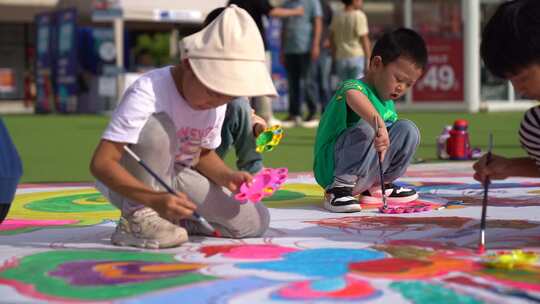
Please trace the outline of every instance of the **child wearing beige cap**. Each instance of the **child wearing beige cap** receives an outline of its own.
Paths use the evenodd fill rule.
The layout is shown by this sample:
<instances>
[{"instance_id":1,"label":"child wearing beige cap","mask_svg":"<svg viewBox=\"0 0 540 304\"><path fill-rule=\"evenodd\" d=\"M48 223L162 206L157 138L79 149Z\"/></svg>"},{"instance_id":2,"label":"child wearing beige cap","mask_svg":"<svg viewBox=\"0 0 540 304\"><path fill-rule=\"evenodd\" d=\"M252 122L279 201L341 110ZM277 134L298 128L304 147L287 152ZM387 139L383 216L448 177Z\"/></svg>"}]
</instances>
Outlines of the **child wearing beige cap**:
<instances>
[{"instance_id":1,"label":"child wearing beige cap","mask_svg":"<svg viewBox=\"0 0 540 304\"><path fill-rule=\"evenodd\" d=\"M243 182L248 182L252 178L249 173L230 169L214 152L221 142L220 134L227 103L239 96L273 96L277 94L266 67L263 42L255 23L246 11L231 5L204 29L182 40L183 57L178 65L154 70L144 74L126 91L95 151L90 167L92 174L98 179L98 188L115 205L121 209L122 215L111 239L113 244L146 248L163 248L177 246L188 240L188 234L212 234L191 217L194 211L207 219L223 236L237 238L262 236L269 224L269 212L263 204L239 204L232 195ZM166 182L179 194L173 196L159 186L158 182L123 151L126 144L138 155Z\"/></svg>"}]
</instances>

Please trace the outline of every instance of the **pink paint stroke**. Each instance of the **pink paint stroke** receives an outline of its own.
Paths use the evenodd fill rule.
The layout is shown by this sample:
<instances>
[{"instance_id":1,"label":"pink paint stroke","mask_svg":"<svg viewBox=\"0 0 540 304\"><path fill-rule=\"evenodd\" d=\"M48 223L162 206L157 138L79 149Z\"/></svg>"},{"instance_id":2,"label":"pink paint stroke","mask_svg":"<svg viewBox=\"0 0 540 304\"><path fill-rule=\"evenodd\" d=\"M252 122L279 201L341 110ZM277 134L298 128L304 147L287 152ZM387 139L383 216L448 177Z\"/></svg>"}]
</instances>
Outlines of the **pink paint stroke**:
<instances>
[{"instance_id":1,"label":"pink paint stroke","mask_svg":"<svg viewBox=\"0 0 540 304\"><path fill-rule=\"evenodd\" d=\"M6 219L0 226L0 231L10 231L27 228L40 227L60 226L64 225L75 224L79 222L78 220L35 220L13 219Z\"/></svg>"},{"instance_id":2,"label":"pink paint stroke","mask_svg":"<svg viewBox=\"0 0 540 304\"><path fill-rule=\"evenodd\" d=\"M94 187L96 183L86 182L65 182L63 183L32 183L20 184L18 185L18 189L28 189L39 188L60 187Z\"/></svg>"},{"instance_id":3,"label":"pink paint stroke","mask_svg":"<svg viewBox=\"0 0 540 304\"><path fill-rule=\"evenodd\" d=\"M284 254L297 251L297 249L284 247L274 246L269 246L263 245L259 246L244 246L235 248L224 254L223 255L230 258L245 259L271 259L280 258Z\"/></svg>"}]
</instances>

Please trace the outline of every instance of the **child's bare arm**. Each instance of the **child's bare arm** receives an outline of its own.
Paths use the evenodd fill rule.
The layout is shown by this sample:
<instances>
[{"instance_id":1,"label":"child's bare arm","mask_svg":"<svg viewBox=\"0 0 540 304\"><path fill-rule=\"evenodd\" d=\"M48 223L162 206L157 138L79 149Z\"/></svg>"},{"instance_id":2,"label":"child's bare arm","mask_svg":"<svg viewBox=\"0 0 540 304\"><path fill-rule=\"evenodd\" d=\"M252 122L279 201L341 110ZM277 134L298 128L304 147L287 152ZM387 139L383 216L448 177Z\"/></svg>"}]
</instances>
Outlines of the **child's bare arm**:
<instances>
[{"instance_id":1,"label":"child's bare arm","mask_svg":"<svg viewBox=\"0 0 540 304\"><path fill-rule=\"evenodd\" d=\"M328 41L329 39L329 45L331 53L332 58L335 60L336 56L336 45L334 39L334 35L331 29L329 36Z\"/></svg>"},{"instance_id":2,"label":"child's bare arm","mask_svg":"<svg viewBox=\"0 0 540 304\"><path fill-rule=\"evenodd\" d=\"M189 200L185 194L179 192L177 197L166 192L159 192L152 189L137 179L119 164L124 152L123 148L125 144L105 140L101 140L94 153L90 166L91 173L99 180L112 190L127 198L152 208L162 217L166 219L173 220L187 217L191 215L197 206Z\"/></svg>"},{"instance_id":3,"label":"child's bare arm","mask_svg":"<svg viewBox=\"0 0 540 304\"><path fill-rule=\"evenodd\" d=\"M269 16L273 17L284 18L282 17L302 16L304 13L304 7L302 6L297 6L299 7L291 8L275 7L269 12Z\"/></svg>"},{"instance_id":4,"label":"child's bare arm","mask_svg":"<svg viewBox=\"0 0 540 304\"><path fill-rule=\"evenodd\" d=\"M384 156L390 144L388 133L384 121L380 116L377 111L369 100L366 95L365 95L359 91L353 90L347 90L346 97L347 103L351 109L363 119L367 122L371 124L374 129L375 125L374 116L378 121L379 130L375 132L377 135L374 141L374 145L376 150L381 154L382 159L384 159Z\"/></svg>"},{"instance_id":5,"label":"child's bare arm","mask_svg":"<svg viewBox=\"0 0 540 304\"><path fill-rule=\"evenodd\" d=\"M236 192L242 183L252 181L252 176L247 172L241 171L237 171L230 169L216 153L214 150L202 149L198 164L195 167L198 171L217 184L227 188L232 192Z\"/></svg>"},{"instance_id":6,"label":"child's bare arm","mask_svg":"<svg viewBox=\"0 0 540 304\"><path fill-rule=\"evenodd\" d=\"M490 164L486 164L486 157L485 155L481 158L472 166L475 171L474 178L483 183L485 182L487 178L492 179L505 179L509 177L540 177L540 171L534 159L526 157L516 158L508 158L493 154Z\"/></svg>"},{"instance_id":7,"label":"child's bare arm","mask_svg":"<svg viewBox=\"0 0 540 304\"><path fill-rule=\"evenodd\" d=\"M252 114L251 118L252 128L253 135L256 137L261 133L268 127L266 121L261 117L257 115L256 115L254 110L252 110Z\"/></svg>"},{"instance_id":8,"label":"child's bare arm","mask_svg":"<svg viewBox=\"0 0 540 304\"><path fill-rule=\"evenodd\" d=\"M365 61L365 68L366 72L369 66L369 60L371 56L371 42L369 38L368 34L367 34L360 37L360 42L364 51Z\"/></svg>"},{"instance_id":9,"label":"child's bare arm","mask_svg":"<svg viewBox=\"0 0 540 304\"><path fill-rule=\"evenodd\" d=\"M320 55L320 42L322 31L322 17L318 16L313 18L313 34L311 50L311 59L313 60L317 60L317 59Z\"/></svg>"}]
</instances>

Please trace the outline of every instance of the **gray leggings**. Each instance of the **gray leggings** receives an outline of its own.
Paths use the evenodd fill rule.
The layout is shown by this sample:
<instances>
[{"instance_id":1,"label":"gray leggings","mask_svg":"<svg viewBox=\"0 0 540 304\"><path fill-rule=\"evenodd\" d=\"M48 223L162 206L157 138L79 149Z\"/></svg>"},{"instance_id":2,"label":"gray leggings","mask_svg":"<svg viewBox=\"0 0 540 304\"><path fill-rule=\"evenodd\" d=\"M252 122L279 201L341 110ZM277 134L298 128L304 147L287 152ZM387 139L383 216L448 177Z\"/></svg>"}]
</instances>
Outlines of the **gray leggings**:
<instances>
[{"instance_id":1,"label":"gray leggings","mask_svg":"<svg viewBox=\"0 0 540 304\"><path fill-rule=\"evenodd\" d=\"M174 125L166 113L158 113L150 117L141 132L138 143L130 147L152 170L177 191L185 193L198 207L197 212L208 220L223 236L235 238L256 237L262 236L269 226L270 217L268 209L261 203L254 204L250 203L242 204L236 201L229 190L215 184L196 170L174 164L174 155L176 138ZM157 181L126 153L121 160L122 165L134 176L154 189L164 191ZM98 184L98 189L116 206L124 213L129 213L143 207L142 205L128 200L120 195L107 189ZM190 234L210 234L196 220L182 220L181 225L185 227Z\"/></svg>"},{"instance_id":2,"label":"gray leggings","mask_svg":"<svg viewBox=\"0 0 540 304\"><path fill-rule=\"evenodd\" d=\"M334 183L329 186L354 185L353 193L358 194L371 187L380 184L379 179L378 158L377 153L372 144L374 136L374 130L368 123L362 120L357 125L346 130L338 137L335 147L335 162ZM385 183L391 182L402 176L405 172L413 157L420 140L420 134L415 124L408 120L397 120L388 130L390 141L390 146L387 151L385 158L382 164L383 170L383 177Z\"/></svg>"}]
</instances>

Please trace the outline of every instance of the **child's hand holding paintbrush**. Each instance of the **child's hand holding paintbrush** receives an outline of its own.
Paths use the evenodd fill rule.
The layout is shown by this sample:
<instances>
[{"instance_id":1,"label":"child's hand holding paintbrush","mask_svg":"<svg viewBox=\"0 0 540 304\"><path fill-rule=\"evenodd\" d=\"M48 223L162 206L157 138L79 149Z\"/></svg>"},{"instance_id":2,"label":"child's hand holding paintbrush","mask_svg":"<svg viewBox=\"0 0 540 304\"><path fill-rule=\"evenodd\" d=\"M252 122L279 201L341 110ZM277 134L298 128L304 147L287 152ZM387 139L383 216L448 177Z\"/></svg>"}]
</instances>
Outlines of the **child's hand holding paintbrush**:
<instances>
[{"instance_id":1,"label":"child's hand holding paintbrush","mask_svg":"<svg viewBox=\"0 0 540 304\"><path fill-rule=\"evenodd\" d=\"M514 170L518 168L510 159L494 154L490 154L489 164L487 160L488 155L487 153L482 157L473 165L473 169L475 170L474 179L484 184L487 179L492 180L496 180L505 179L511 176L524 176L518 172Z\"/></svg>"},{"instance_id":2,"label":"child's hand holding paintbrush","mask_svg":"<svg viewBox=\"0 0 540 304\"><path fill-rule=\"evenodd\" d=\"M140 158L127 146L124 146L124 150L140 165L152 176L155 178L158 183L162 186L171 194L175 196L180 196L185 197L185 195L178 193L167 184ZM212 232L212 235L218 237L222 234L217 230L203 217L195 211L193 211L192 215L202 226L210 232Z\"/></svg>"},{"instance_id":3,"label":"child's hand holding paintbrush","mask_svg":"<svg viewBox=\"0 0 540 304\"><path fill-rule=\"evenodd\" d=\"M380 128L379 123L378 116L374 116L374 122L375 136L373 142L378 155L379 180L381 188L381 192L383 203L382 210L388 209L387 202L386 198L384 180L382 162L383 159L389 144L389 139L387 131L385 127Z\"/></svg>"},{"instance_id":4,"label":"child's hand holding paintbrush","mask_svg":"<svg viewBox=\"0 0 540 304\"><path fill-rule=\"evenodd\" d=\"M388 150L390 143L388 131L385 125L383 120L376 115L373 119L374 123L375 136L373 142L375 149L380 155L380 160L383 161L387 150Z\"/></svg>"}]
</instances>

